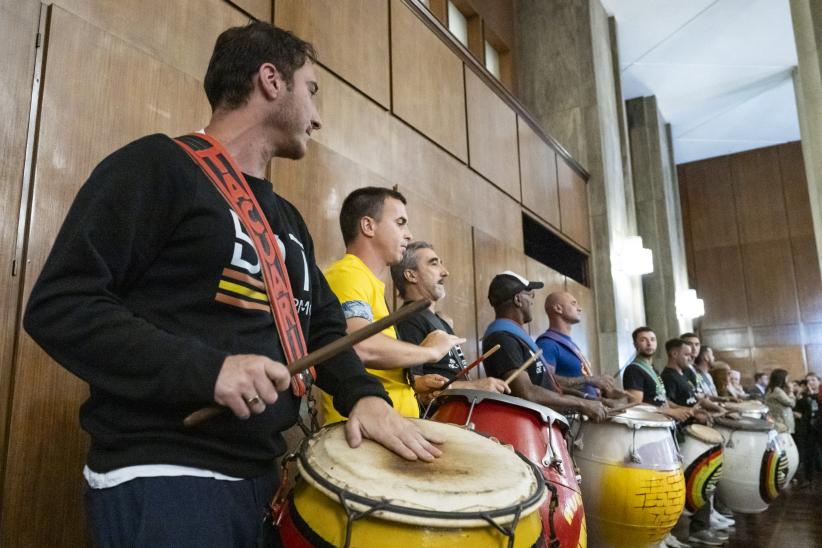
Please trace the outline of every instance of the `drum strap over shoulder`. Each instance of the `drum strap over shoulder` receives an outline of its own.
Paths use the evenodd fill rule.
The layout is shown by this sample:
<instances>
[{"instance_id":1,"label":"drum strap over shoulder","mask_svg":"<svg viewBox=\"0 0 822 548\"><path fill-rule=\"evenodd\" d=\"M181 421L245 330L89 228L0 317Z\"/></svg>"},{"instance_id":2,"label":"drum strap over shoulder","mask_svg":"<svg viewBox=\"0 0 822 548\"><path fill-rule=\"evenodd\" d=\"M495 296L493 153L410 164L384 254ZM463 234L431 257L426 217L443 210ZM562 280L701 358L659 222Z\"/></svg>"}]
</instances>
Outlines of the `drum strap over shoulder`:
<instances>
[{"instance_id":1,"label":"drum strap over shoulder","mask_svg":"<svg viewBox=\"0 0 822 548\"><path fill-rule=\"evenodd\" d=\"M571 340L562 336L549 328L548 330L539 336L538 340L543 337L555 342L565 348L573 354L580 360L581 366L581 371L583 376L588 377L592 375L592 368L590 363L584 355L579 347Z\"/></svg>"},{"instance_id":2,"label":"drum strap over shoulder","mask_svg":"<svg viewBox=\"0 0 822 548\"><path fill-rule=\"evenodd\" d=\"M251 239L260 261L271 310L286 359L290 363L307 354L306 344L295 306L293 294L285 264L276 237L244 176L228 152L217 139L204 133L193 133L174 140L201 169L237 215ZM300 398L306 393L307 387L317 376L312 366L307 373L296 374L291 380L292 392Z\"/></svg>"}]
</instances>

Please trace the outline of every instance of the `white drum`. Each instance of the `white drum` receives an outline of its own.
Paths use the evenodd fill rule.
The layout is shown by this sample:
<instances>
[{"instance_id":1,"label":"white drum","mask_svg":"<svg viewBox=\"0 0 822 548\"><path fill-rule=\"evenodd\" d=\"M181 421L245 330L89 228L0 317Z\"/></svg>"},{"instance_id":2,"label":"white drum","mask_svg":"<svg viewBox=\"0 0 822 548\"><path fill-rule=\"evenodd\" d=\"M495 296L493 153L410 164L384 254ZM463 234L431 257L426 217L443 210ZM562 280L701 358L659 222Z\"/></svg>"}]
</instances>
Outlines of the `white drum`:
<instances>
[{"instance_id":1,"label":"white drum","mask_svg":"<svg viewBox=\"0 0 822 548\"><path fill-rule=\"evenodd\" d=\"M798 449L791 434L787 432L778 433L778 439L782 448L786 455L787 461L787 474L785 484L789 484L794 477L798 469L800 459Z\"/></svg>"},{"instance_id":2,"label":"white drum","mask_svg":"<svg viewBox=\"0 0 822 548\"><path fill-rule=\"evenodd\" d=\"M741 513L758 513L764 511L777 496L786 483L788 464L786 455L778 441L777 434L770 422L759 419L744 418L737 420L721 417L716 420L715 428L722 434L725 441L724 450L725 465L722 478L718 485L717 494L722 502L732 510Z\"/></svg>"},{"instance_id":3,"label":"white drum","mask_svg":"<svg viewBox=\"0 0 822 548\"><path fill-rule=\"evenodd\" d=\"M756 400L747 400L749 401L737 402L728 402L723 405L730 411L736 413L741 417L756 419L766 419L769 411L769 409L763 402Z\"/></svg>"},{"instance_id":4,"label":"white drum","mask_svg":"<svg viewBox=\"0 0 822 548\"><path fill-rule=\"evenodd\" d=\"M685 483L681 464L673 434L674 422L663 415L643 410L629 409L622 414L612 417L604 423L585 422L575 443L574 458L582 476L582 492L588 525L589 545L599 547L656 547L675 525L683 508L685 497Z\"/></svg>"},{"instance_id":5,"label":"white drum","mask_svg":"<svg viewBox=\"0 0 822 548\"><path fill-rule=\"evenodd\" d=\"M715 429L700 424L691 424L684 428L685 438L681 446L683 460L686 490L685 503L685 513L692 514L704 505L715 491L718 482L721 476L724 459L723 452L723 439L721 434Z\"/></svg>"}]
</instances>

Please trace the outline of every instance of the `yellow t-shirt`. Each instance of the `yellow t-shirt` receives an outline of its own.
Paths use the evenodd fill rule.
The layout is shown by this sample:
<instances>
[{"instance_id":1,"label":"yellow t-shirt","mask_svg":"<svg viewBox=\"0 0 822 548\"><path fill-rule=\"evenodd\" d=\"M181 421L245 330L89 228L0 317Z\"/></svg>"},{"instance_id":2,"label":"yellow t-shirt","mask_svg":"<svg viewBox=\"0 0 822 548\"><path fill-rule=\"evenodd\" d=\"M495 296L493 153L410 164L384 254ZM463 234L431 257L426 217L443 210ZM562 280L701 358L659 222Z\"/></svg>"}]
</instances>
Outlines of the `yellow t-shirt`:
<instances>
[{"instance_id":1,"label":"yellow t-shirt","mask_svg":"<svg viewBox=\"0 0 822 548\"><path fill-rule=\"evenodd\" d=\"M372 322L389 315L384 293L386 285L355 255L347 254L332 265L325 271L325 276L331 288L341 303L346 317L362 317ZM419 417L419 408L412 388L407 384L404 369L381 370L367 369L369 373L377 377L382 383L393 403L394 408L403 416L412 417ZM322 404L326 424L346 419L334 409L331 398L328 394L322 393ZM397 339L395 328L391 327L381 332L387 336Z\"/></svg>"}]
</instances>

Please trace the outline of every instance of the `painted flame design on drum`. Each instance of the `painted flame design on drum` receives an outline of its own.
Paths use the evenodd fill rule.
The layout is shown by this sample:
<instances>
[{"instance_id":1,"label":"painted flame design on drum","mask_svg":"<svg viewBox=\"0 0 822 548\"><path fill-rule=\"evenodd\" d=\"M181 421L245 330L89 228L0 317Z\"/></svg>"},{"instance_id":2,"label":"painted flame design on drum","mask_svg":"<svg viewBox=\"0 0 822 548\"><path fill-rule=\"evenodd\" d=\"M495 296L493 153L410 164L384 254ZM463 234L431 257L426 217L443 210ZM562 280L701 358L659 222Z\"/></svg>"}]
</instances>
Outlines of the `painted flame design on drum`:
<instances>
[{"instance_id":1,"label":"painted flame design on drum","mask_svg":"<svg viewBox=\"0 0 822 548\"><path fill-rule=\"evenodd\" d=\"M694 513L704 505L711 493L715 491L716 485L722 474L722 468L724 460L722 445L716 445L703 453L690 464L685 471L686 492L685 507L689 512Z\"/></svg>"},{"instance_id":2,"label":"painted flame design on drum","mask_svg":"<svg viewBox=\"0 0 822 548\"><path fill-rule=\"evenodd\" d=\"M762 457L762 462L760 472L760 496L767 504L776 499L779 493L784 486L787 478L788 466L788 460L786 452L781 449L777 444L771 441Z\"/></svg>"}]
</instances>

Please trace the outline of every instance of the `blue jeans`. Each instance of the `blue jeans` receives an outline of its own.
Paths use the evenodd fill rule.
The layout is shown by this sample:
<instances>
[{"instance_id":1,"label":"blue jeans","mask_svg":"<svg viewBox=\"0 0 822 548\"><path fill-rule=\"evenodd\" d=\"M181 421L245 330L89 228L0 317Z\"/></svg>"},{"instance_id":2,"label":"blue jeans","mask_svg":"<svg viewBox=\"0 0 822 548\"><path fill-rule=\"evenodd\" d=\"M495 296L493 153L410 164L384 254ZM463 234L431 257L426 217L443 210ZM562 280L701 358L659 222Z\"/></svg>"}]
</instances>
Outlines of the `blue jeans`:
<instances>
[{"instance_id":1,"label":"blue jeans","mask_svg":"<svg viewBox=\"0 0 822 548\"><path fill-rule=\"evenodd\" d=\"M277 471L258 478L236 481L228 481L186 476L172 477L138 478L107 489L87 489L85 495L87 518L94 545L102 548L141 547L171 548L198 547L230 548L239 547L279 547L279 539L267 522L263 523L268 504L278 485Z\"/></svg>"}]
</instances>

